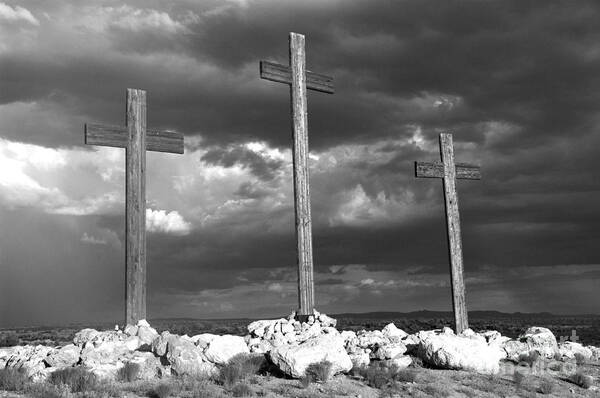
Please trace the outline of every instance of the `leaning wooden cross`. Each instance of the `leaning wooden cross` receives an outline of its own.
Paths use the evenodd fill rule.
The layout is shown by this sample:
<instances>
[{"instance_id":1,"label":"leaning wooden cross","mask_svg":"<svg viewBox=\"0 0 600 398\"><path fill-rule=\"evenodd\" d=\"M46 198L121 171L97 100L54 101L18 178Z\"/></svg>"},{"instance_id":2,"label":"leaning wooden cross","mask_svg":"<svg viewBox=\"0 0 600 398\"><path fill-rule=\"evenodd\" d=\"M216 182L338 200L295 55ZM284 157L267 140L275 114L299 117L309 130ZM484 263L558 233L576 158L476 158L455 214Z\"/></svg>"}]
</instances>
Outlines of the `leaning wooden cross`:
<instances>
[{"instance_id":1,"label":"leaning wooden cross","mask_svg":"<svg viewBox=\"0 0 600 398\"><path fill-rule=\"evenodd\" d=\"M481 179L480 168L474 165L462 164L455 164L454 159L453 139L451 134L440 134L440 140L441 162L415 162L415 169L416 177L433 178L442 178L443 180L447 226L451 271L451 277L456 333L460 333L468 328L468 316L466 306L465 289L463 278L463 262L459 212L456 188L456 179L466 179L477 180Z\"/></svg>"},{"instance_id":2,"label":"leaning wooden cross","mask_svg":"<svg viewBox=\"0 0 600 398\"><path fill-rule=\"evenodd\" d=\"M313 314L314 298L313 265L311 219L308 159L309 154L308 143L307 108L307 89L334 94L333 78L305 70L305 39L303 35L291 32L289 36L289 66L264 61L260 61L260 74L261 78L290 85L293 140L293 161L295 208L295 218L297 246L299 308L297 314L299 319L303 319Z\"/></svg>"},{"instance_id":3,"label":"leaning wooden cross","mask_svg":"<svg viewBox=\"0 0 600 398\"><path fill-rule=\"evenodd\" d=\"M134 324L138 321L146 318L146 232L145 228L146 214L145 184L146 150L182 154L184 150L184 139L182 134L173 132L146 130L146 91L137 89L127 89L126 127L91 124L85 124L85 143L89 145L97 145L126 148L126 255L125 259L126 273L125 298L125 324Z\"/></svg>"}]
</instances>

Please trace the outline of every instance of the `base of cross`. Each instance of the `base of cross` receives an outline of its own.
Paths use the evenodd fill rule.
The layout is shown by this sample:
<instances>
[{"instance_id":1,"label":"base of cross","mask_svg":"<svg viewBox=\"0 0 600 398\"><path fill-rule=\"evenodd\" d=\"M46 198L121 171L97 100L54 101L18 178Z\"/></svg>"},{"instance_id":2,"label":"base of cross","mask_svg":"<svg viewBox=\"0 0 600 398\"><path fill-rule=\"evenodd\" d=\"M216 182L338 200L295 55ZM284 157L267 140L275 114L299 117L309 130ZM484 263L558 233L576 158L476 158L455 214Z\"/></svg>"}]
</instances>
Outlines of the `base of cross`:
<instances>
[{"instance_id":1,"label":"base of cross","mask_svg":"<svg viewBox=\"0 0 600 398\"><path fill-rule=\"evenodd\" d=\"M314 319L314 315L308 315L296 314L294 318L297 321L301 323L305 323L309 321L309 317L313 317Z\"/></svg>"}]
</instances>

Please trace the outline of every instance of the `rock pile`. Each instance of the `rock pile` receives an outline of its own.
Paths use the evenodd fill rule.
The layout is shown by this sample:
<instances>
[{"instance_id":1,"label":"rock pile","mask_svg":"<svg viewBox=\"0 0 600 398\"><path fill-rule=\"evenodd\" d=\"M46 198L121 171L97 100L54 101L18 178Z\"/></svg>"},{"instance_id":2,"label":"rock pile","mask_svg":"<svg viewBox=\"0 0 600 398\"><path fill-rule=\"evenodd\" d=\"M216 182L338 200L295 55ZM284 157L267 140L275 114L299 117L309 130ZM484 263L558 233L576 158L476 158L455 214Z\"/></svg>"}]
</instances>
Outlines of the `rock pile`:
<instances>
[{"instance_id":1,"label":"rock pile","mask_svg":"<svg viewBox=\"0 0 600 398\"><path fill-rule=\"evenodd\" d=\"M325 361L331 362L331 374L347 372L353 367L368 366L373 360L400 369L410 366L415 356L428 365L445 369L462 369L485 373L497 373L502 360L520 361L523 356L537 352L541 358L561 358L567 361L577 357L600 360L600 348L568 342L558 344L550 330L539 327L531 327L514 340L493 331L474 332L470 328L458 335L448 328L408 334L391 323L381 330L337 331L335 319L315 311L306 322L298 322L293 313L287 318L251 322L246 337L227 335L201 334L194 336L172 334L166 331L160 334L145 321L126 326L123 330L107 331L84 329L76 334L72 343L62 347L30 346L18 346L0 349L0 368L7 367L21 369L35 381L44 380L52 371L73 366L83 366L102 378L115 379L119 370L129 363L139 364L138 378L147 380L173 375L214 374L233 357L240 354L264 355L283 372L292 377L302 377L310 364Z\"/></svg>"}]
</instances>

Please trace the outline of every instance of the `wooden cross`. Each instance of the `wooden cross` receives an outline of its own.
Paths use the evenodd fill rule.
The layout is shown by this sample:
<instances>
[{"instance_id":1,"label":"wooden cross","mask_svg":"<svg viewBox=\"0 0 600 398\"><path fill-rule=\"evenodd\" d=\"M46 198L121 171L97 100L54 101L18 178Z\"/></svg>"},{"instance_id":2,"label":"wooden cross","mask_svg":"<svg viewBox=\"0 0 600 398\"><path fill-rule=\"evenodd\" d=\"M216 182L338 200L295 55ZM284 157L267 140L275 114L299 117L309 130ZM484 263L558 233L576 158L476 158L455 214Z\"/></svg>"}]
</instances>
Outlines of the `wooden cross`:
<instances>
[{"instance_id":1,"label":"wooden cross","mask_svg":"<svg viewBox=\"0 0 600 398\"><path fill-rule=\"evenodd\" d=\"M305 37L301 34L290 32L289 37L289 66L264 61L260 61L260 78L290 85L293 141L293 159L295 218L297 245L298 284L299 301L298 318L302 320L313 314L314 303L313 259L312 248L311 212L310 203L308 158L309 156L308 139L307 110L307 89L334 94L333 78L305 70Z\"/></svg>"},{"instance_id":2,"label":"wooden cross","mask_svg":"<svg viewBox=\"0 0 600 398\"><path fill-rule=\"evenodd\" d=\"M477 180L481 179L480 167L475 165L461 164L455 164L452 134L442 134L439 138L440 142L441 162L415 162L415 171L416 177L433 178L442 178L443 180L449 249L449 253L451 269L451 277L456 333L460 333L468 328L468 315L466 306L465 289L463 278L463 262L458 199L456 188L456 179L466 179Z\"/></svg>"},{"instance_id":3,"label":"wooden cross","mask_svg":"<svg viewBox=\"0 0 600 398\"><path fill-rule=\"evenodd\" d=\"M94 124L85 124L85 143L89 145L97 145L126 148L126 255L125 259L126 273L125 298L125 324L135 324L140 320L146 318L146 231L145 226L146 216L145 182L146 150L173 153L184 154L184 139L182 134L174 132L159 131L146 129L146 91L137 89L127 89L126 127Z\"/></svg>"}]
</instances>

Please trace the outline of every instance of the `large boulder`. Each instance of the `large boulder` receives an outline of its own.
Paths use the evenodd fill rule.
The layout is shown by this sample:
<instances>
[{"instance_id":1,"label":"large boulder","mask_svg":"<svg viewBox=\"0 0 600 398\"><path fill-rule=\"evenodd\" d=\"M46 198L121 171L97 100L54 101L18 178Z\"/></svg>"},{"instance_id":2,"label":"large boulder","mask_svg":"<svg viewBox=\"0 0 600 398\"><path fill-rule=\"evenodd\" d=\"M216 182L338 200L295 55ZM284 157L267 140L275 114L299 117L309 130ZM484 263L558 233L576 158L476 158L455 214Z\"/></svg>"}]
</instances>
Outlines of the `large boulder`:
<instances>
[{"instance_id":1,"label":"large boulder","mask_svg":"<svg viewBox=\"0 0 600 398\"><path fill-rule=\"evenodd\" d=\"M391 323L387 325L382 329L382 333L385 337L392 338L397 338L401 339L405 338L408 334L401 329L397 328L394 323Z\"/></svg>"},{"instance_id":2,"label":"large boulder","mask_svg":"<svg viewBox=\"0 0 600 398\"><path fill-rule=\"evenodd\" d=\"M151 345L151 351L155 353L159 357L165 356L168 350L169 341L174 343L180 339L180 336L172 334L167 331L163 331L158 337L154 339Z\"/></svg>"},{"instance_id":3,"label":"large boulder","mask_svg":"<svg viewBox=\"0 0 600 398\"><path fill-rule=\"evenodd\" d=\"M448 333L424 334L421 338L417 351L417 355L425 362L433 366L446 369L467 370L483 373L497 373L499 370L499 361L505 357L505 351L496 345L489 345L481 340Z\"/></svg>"},{"instance_id":4,"label":"large boulder","mask_svg":"<svg viewBox=\"0 0 600 398\"><path fill-rule=\"evenodd\" d=\"M222 336L217 336L210 341L207 348L204 351L204 355L209 362L220 365L226 364L230 359L239 354L249 354L250 352L243 337L230 335L224 335Z\"/></svg>"},{"instance_id":5,"label":"large boulder","mask_svg":"<svg viewBox=\"0 0 600 398\"><path fill-rule=\"evenodd\" d=\"M5 368L6 364L13 354L16 348L17 347L12 347L0 348L0 369Z\"/></svg>"},{"instance_id":6,"label":"large boulder","mask_svg":"<svg viewBox=\"0 0 600 398\"><path fill-rule=\"evenodd\" d=\"M144 352L136 351L126 356L124 359L127 363L133 363L139 365L139 371L137 378L144 380L152 380L170 375L171 371L170 366L163 366L159 358L150 352Z\"/></svg>"},{"instance_id":7,"label":"large boulder","mask_svg":"<svg viewBox=\"0 0 600 398\"><path fill-rule=\"evenodd\" d=\"M317 363L323 361L329 361L332 365L331 374L348 371L352 368L353 364L351 359L344 348L344 340L339 334L329 333L314 337L298 345L285 345L274 348L269 354L271 360L281 371L290 376L297 378L303 377L308 366L313 363Z\"/></svg>"},{"instance_id":8,"label":"large boulder","mask_svg":"<svg viewBox=\"0 0 600 398\"><path fill-rule=\"evenodd\" d=\"M7 360L5 366L11 368L23 370L27 376L32 378L35 381L43 380L47 375L44 369L48 367L45 362L46 357L56 351L56 349L50 347L38 345L39 346L31 346L17 346L13 347L12 355Z\"/></svg>"},{"instance_id":9,"label":"large boulder","mask_svg":"<svg viewBox=\"0 0 600 398\"><path fill-rule=\"evenodd\" d=\"M158 332L154 328L150 327L145 320L140 320L136 326L137 330L135 336L139 337L140 343L140 347L147 350L151 349L152 342L159 336Z\"/></svg>"},{"instance_id":10,"label":"large boulder","mask_svg":"<svg viewBox=\"0 0 600 398\"><path fill-rule=\"evenodd\" d=\"M504 342L504 343L500 345L503 349L505 353L506 358L515 362L519 361L522 354L527 354L529 351L527 344L523 342L516 340L509 340Z\"/></svg>"},{"instance_id":11,"label":"large boulder","mask_svg":"<svg viewBox=\"0 0 600 398\"><path fill-rule=\"evenodd\" d=\"M587 360L591 359L594 355L593 351L589 348L575 342L567 341L567 342L559 344L559 347L558 347L560 355L565 358L571 359L575 358L576 354L580 355Z\"/></svg>"},{"instance_id":12,"label":"large boulder","mask_svg":"<svg viewBox=\"0 0 600 398\"><path fill-rule=\"evenodd\" d=\"M168 347L166 357L171 367L172 372L177 375L195 375L205 373L205 358L203 357L202 350L197 347L192 340L188 338L181 337L177 339L171 339L168 343Z\"/></svg>"},{"instance_id":13,"label":"large boulder","mask_svg":"<svg viewBox=\"0 0 600 398\"><path fill-rule=\"evenodd\" d=\"M519 336L519 341L520 341L526 344L529 351L537 351L543 358L553 358L558 351L558 347L556 339L552 332L549 329L541 327L530 327L525 333Z\"/></svg>"},{"instance_id":14,"label":"large boulder","mask_svg":"<svg viewBox=\"0 0 600 398\"><path fill-rule=\"evenodd\" d=\"M81 347L74 344L70 344L65 346L64 346L49 354L45 359L46 364L51 367L61 368L68 367L75 365L79 360L81 352Z\"/></svg>"},{"instance_id":15,"label":"large boulder","mask_svg":"<svg viewBox=\"0 0 600 398\"><path fill-rule=\"evenodd\" d=\"M411 365L412 363L412 359L410 356L406 355L399 355L397 356L386 360L385 362L388 367L394 367L399 370L404 369Z\"/></svg>"}]
</instances>

